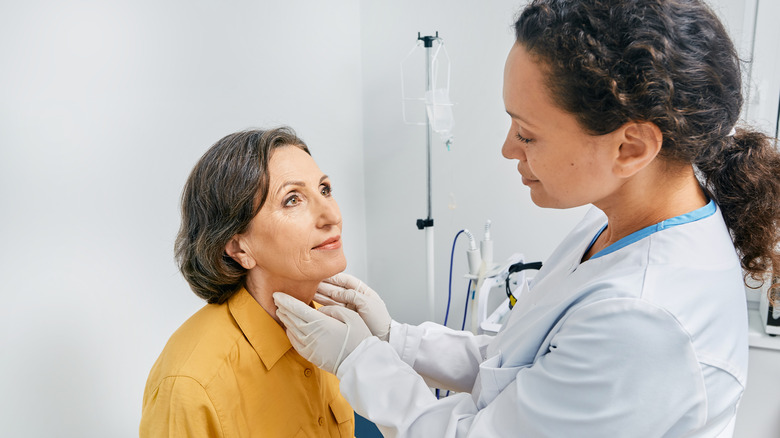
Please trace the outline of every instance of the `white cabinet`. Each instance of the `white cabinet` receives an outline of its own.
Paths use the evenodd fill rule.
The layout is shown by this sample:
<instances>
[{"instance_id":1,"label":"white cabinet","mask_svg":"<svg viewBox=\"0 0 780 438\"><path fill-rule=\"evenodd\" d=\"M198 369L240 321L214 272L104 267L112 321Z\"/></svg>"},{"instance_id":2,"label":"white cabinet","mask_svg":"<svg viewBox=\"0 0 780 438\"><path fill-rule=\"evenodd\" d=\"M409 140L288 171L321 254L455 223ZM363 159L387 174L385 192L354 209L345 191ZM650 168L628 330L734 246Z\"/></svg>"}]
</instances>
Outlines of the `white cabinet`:
<instances>
[{"instance_id":1,"label":"white cabinet","mask_svg":"<svg viewBox=\"0 0 780 438\"><path fill-rule=\"evenodd\" d=\"M763 328L757 309L750 309L750 343L748 383L738 412L734 438L777 438L780 434L780 337L771 337L763 332Z\"/></svg>"}]
</instances>

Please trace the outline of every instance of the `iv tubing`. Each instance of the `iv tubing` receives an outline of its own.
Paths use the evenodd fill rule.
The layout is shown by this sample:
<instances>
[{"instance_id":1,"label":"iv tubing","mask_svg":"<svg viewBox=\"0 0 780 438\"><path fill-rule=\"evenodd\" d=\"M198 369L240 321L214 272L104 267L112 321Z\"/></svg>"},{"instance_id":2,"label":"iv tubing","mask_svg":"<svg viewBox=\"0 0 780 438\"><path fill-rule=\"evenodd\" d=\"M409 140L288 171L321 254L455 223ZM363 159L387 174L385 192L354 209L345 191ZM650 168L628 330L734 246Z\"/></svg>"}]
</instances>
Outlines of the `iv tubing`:
<instances>
[{"instance_id":1,"label":"iv tubing","mask_svg":"<svg viewBox=\"0 0 780 438\"><path fill-rule=\"evenodd\" d=\"M472 280L469 280L466 297L464 313L463 320L461 328L461 331L465 330L465 325L468 311L470 296L471 298L471 292Z\"/></svg>"},{"instance_id":2,"label":"iv tubing","mask_svg":"<svg viewBox=\"0 0 780 438\"><path fill-rule=\"evenodd\" d=\"M452 292L452 277L454 257L455 246L458 238L465 230L460 230L455 236L452 246L450 264L449 274L448 293L448 297L446 310L444 320L444 326L447 326L448 316L450 307Z\"/></svg>"},{"instance_id":3,"label":"iv tubing","mask_svg":"<svg viewBox=\"0 0 780 438\"><path fill-rule=\"evenodd\" d=\"M469 301L471 293L472 280L469 280L468 287L467 285L466 304L464 310L463 320L461 328L461 331L464 331L466 322L468 309L469 305ZM440 399L440 390L436 389L435 393L437 399ZM449 389L444 397L448 397L450 393ZM456 238L457 240L457 235Z\"/></svg>"},{"instance_id":4,"label":"iv tubing","mask_svg":"<svg viewBox=\"0 0 780 438\"><path fill-rule=\"evenodd\" d=\"M444 319L444 326L447 326L448 317L450 308L452 293L452 276L454 261L454 252L458 237L466 231L465 229L458 231L454 237L451 252L450 267L449 271L448 294L447 306ZM437 388L435 391L436 398L440 400L440 389ZM465 326L465 322L466 316L464 313L463 325L461 329L462 331ZM448 396L450 391L447 391L445 397ZM471 281L469 283L469 288L470 290ZM467 298L468 301L468 295Z\"/></svg>"}]
</instances>

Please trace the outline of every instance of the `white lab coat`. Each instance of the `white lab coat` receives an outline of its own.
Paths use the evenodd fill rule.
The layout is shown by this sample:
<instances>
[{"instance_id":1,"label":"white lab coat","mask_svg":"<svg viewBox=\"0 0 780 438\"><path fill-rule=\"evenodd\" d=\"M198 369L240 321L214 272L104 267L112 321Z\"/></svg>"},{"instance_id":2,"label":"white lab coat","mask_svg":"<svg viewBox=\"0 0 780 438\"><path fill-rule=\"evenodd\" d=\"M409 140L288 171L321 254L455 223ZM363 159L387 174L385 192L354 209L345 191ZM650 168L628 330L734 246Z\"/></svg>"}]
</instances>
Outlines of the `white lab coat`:
<instances>
[{"instance_id":1,"label":"white lab coat","mask_svg":"<svg viewBox=\"0 0 780 438\"><path fill-rule=\"evenodd\" d=\"M375 422L386 437L700 437L731 436L737 406L747 380L747 312L740 265L720 212L712 205L661 224L655 229L631 236L608 248L614 252L579 262L592 241L606 223L605 215L594 207L548 259L528 291L521 296L498 336L475 336L430 323L414 326L394 323L388 344L372 337L362 342L337 370L341 391L356 411ZM437 401L427 385L459 392Z\"/></svg>"}]
</instances>

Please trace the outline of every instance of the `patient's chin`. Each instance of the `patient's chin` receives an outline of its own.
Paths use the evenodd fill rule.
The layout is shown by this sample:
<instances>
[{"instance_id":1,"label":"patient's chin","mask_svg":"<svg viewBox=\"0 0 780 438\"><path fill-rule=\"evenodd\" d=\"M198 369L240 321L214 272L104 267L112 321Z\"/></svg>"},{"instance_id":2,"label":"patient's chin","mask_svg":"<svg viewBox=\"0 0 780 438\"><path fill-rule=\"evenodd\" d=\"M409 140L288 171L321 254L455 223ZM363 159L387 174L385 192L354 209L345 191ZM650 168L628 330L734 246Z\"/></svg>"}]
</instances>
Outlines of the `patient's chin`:
<instances>
[{"instance_id":1,"label":"patient's chin","mask_svg":"<svg viewBox=\"0 0 780 438\"><path fill-rule=\"evenodd\" d=\"M325 271L326 275L321 279L324 280L342 272L346 271L347 263L345 258L342 263L336 264L331 268L330 266L329 269Z\"/></svg>"}]
</instances>

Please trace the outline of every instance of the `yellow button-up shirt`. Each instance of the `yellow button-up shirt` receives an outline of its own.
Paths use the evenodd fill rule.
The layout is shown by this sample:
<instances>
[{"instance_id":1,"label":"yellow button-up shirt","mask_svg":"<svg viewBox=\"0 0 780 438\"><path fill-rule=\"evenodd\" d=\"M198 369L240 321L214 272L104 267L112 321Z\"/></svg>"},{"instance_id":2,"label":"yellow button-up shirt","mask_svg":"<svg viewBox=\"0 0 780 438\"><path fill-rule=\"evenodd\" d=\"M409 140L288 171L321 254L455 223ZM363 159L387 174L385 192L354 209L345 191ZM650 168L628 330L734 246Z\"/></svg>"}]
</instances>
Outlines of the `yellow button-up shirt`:
<instances>
[{"instance_id":1,"label":"yellow button-up shirt","mask_svg":"<svg viewBox=\"0 0 780 438\"><path fill-rule=\"evenodd\" d=\"M144 393L140 437L354 437L354 413L339 391L339 382L335 376L320 369L300 356L292 347L283 329L256 301L246 290L242 289L222 305L207 304L183 324L172 336L151 370Z\"/></svg>"}]
</instances>

